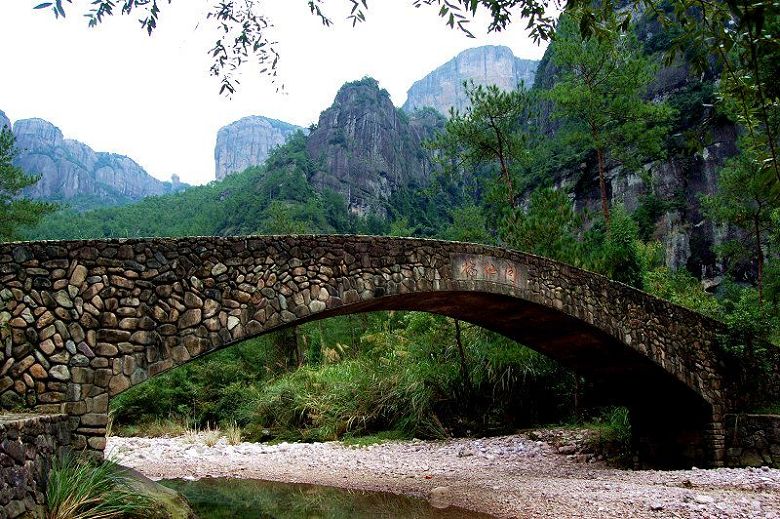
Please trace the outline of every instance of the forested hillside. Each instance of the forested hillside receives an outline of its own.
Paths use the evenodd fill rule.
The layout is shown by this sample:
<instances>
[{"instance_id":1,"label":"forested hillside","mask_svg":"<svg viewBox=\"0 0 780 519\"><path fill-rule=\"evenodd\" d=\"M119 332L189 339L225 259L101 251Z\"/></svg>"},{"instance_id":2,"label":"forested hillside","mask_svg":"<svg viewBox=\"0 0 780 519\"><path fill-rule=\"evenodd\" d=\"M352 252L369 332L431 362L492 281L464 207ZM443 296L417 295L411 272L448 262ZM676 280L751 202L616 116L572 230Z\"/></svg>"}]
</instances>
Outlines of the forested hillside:
<instances>
[{"instance_id":1,"label":"forested hillside","mask_svg":"<svg viewBox=\"0 0 780 519\"><path fill-rule=\"evenodd\" d=\"M107 237L229 235L260 233L345 232L358 231L358 222L349 216L343 197L327 190L316 192L308 180L315 170L315 164L305 152L306 137L299 132L285 145L274 150L263 167L250 168L241 173L228 176L223 180L192 188L177 194L147 198L135 204L119 208L106 208L84 213L63 211L47 218L30 234L34 239L94 238Z\"/></svg>"}]
</instances>

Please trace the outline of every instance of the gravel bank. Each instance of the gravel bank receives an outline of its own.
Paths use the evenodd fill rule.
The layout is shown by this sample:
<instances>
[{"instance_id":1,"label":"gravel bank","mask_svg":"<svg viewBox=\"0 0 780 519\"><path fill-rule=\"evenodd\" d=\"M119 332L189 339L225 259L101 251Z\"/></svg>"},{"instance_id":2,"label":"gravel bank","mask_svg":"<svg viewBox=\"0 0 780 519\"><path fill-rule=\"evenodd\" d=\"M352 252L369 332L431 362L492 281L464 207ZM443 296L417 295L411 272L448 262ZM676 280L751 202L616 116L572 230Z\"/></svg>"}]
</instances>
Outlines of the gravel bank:
<instances>
[{"instance_id":1,"label":"gravel bank","mask_svg":"<svg viewBox=\"0 0 780 519\"><path fill-rule=\"evenodd\" d=\"M507 518L600 518L780 519L780 471L768 468L668 471L626 471L609 468L600 463L577 463L573 458L558 454L552 446L521 435L483 439L394 442L360 448L346 447L338 443L268 445L247 443L231 446L222 439L211 448L192 438L109 438L107 455L119 463L136 469L152 479L217 477L245 478L317 484L367 490L385 491L422 497Z\"/></svg>"}]
</instances>

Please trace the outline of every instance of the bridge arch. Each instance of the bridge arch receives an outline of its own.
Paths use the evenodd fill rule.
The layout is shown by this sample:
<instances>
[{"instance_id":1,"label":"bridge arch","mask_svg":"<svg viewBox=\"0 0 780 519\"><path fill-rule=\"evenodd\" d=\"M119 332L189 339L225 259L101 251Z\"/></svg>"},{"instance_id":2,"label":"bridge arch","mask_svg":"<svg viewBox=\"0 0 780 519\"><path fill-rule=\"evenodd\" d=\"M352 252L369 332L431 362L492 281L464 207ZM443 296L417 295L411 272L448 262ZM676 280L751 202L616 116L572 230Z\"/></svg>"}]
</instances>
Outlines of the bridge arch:
<instances>
[{"instance_id":1,"label":"bridge arch","mask_svg":"<svg viewBox=\"0 0 780 519\"><path fill-rule=\"evenodd\" d=\"M0 245L0 338L3 344L0 400L5 407L21 402L47 412L65 412L71 416L76 437L87 448L103 450L109 398L153 376L205 354L282 327L331 316L377 310L416 310L438 313L478 324L526 344L584 375L631 410L637 445L647 459L665 464L700 463L720 464L723 457L722 417L730 404L724 393L724 369L716 344L717 322L592 273L540 257L494 247L429 240L355 236L252 236L23 243Z\"/></svg>"}]
</instances>

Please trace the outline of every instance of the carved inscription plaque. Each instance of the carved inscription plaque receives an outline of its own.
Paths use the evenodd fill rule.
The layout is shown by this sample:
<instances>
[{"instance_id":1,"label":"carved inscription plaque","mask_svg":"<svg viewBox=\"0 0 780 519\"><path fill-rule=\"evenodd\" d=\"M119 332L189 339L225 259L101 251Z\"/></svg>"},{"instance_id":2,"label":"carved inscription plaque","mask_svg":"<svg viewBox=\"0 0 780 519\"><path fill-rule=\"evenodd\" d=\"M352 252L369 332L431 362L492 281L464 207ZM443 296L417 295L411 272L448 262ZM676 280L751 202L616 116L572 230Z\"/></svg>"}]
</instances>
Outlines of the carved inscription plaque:
<instances>
[{"instance_id":1,"label":"carved inscription plaque","mask_svg":"<svg viewBox=\"0 0 780 519\"><path fill-rule=\"evenodd\" d=\"M469 280L488 281L511 285L520 288L525 288L527 284L527 269L511 261L487 256L458 254L451 257L453 268L453 278L457 280Z\"/></svg>"}]
</instances>

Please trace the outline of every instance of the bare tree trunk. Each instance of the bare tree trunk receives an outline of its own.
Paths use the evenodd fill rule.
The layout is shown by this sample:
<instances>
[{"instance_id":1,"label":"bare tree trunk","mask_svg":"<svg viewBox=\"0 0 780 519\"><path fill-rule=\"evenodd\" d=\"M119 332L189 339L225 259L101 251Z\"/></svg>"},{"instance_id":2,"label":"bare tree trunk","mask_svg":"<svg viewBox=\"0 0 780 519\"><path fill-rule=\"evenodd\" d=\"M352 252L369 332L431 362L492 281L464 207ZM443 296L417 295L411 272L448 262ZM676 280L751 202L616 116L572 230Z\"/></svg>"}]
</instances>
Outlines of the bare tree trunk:
<instances>
[{"instance_id":1,"label":"bare tree trunk","mask_svg":"<svg viewBox=\"0 0 780 519\"><path fill-rule=\"evenodd\" d=\"M355 329L354 316L350 314L349 318L350 324L350 346L351 352L354 352L356 344Z\"/></svg>"},{"instance_id":2,"label":"bare tree trunk","mask_svg":"<svg viewBox=\"0 0 780 519\"><path fill-rule=\"evenodd\" d=\"M508 189L508 201L512 209L516 208L516 201L514 191L513 184L510 173L506 164L505 158L501 155L499 158L503 177Z\"/></svg>"},{"instance_id":3,"label":"bare tree trunk","mask_svg":"<svg viewBox=\"0 0 780 519\"><path fill-rule=\"evenodd\" d=\"M575 420L579 419L580 413L580 379L579 375L575 374L575 385L573 393L573 397L574 413Z\"/></svg>"},{"instance_id":4,"label":"bare tree trunk","mask_svg":"<svg viewBox=\"0 0 780 519\"><path fill-rule=\"evenodd\" d=\"M291 355L293 363L296 368L300 368L302 364L302 354L300 346L299 326L295 326L290 329L289 338L289 351Z\"/></svg>"},{"instance_id":5,"label":"bare tree trunk","mask_svg":"<svg viewBox=\"0 0 780 519\"><path fill-rule=\"evenodd\" d=\"M606 183L605 174L605 162L602 147L596 149L598 161L599 184L602 209L606 225L609 226L610 220L610 214Z\"/></svg>"},{"instance_id":6,"label":"bare tree trunk","mask_svg":"<svg viewBox=\"0 0 780 519\"><path fill-rule=\"evenodd\" d=\"M760 222L757 215L754 219L754 228L756 244L757 262L757 282L759 306L763 305L763 279L764 257L761 241Z\"/></svg>"},{"instance_id":7,"label":"bare tree trunk","mask_svg":"<svg viewBox=\"0 0 780 519\"><path fill-rule=\"evenodd\" d=\"M460 321L456 319L454 320L455 326L455 339L460 359L460 364L461 374L465 387L471 388L471 384L464 350L462 342L461 333Z\"/></svg>"},{"instance_id":8,"label":"bare tree trunk","mask_svg":"<svg viewBox=\"0 0 780 519\"><path fill-rule=\"evenodd\" d=\"M304 354L305 348L302 346L307 346L307 336L301 336L298 325L294 328L295 332L295 341L297 361L297 367L300 368L304 363Z\"/></svg>"},{"instance_id":9,"label":"bare tree trunk","mask_svg":"<svg viewBox=\"0 0 780 519\"><path fill-rule=\"evenodd\" d=\"M492 117L490 119L492 128L495 134L498 146L497 153L501 169L501 173L507 188L507 195L509 204L512 209L516 209L516 201L513 184L507 163L504 142L501 132Z\"/></svg>"}]
</instances>

